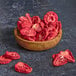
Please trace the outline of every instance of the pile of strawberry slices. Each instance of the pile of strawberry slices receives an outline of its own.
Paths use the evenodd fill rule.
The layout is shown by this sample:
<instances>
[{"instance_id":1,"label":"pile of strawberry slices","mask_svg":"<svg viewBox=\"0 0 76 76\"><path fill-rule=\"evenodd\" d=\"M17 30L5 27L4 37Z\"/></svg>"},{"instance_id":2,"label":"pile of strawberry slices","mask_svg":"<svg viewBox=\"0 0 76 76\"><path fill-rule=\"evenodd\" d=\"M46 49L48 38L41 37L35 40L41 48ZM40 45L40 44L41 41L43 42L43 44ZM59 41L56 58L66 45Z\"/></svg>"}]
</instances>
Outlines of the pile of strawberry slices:
<instances>
[{"instance_id":1,"label":"pile of strawberry slices","mask_svg":"<svg viewBox=\"0 0 76 76\"><path fill-rule=\"evenodd\" d=\"M61 29L61 21L58 21L58 16L55 12L51 11L48 12L44 15L43 20L39 18L41 17L37 16L30 17L30 14L28 13L24 14L26 15L24 16L19 17L19 20L17 22L17 28L19 32L21 37L27 40L34 41L43 41L50 40L56 37Z\"/></svg>"}]
</instances>

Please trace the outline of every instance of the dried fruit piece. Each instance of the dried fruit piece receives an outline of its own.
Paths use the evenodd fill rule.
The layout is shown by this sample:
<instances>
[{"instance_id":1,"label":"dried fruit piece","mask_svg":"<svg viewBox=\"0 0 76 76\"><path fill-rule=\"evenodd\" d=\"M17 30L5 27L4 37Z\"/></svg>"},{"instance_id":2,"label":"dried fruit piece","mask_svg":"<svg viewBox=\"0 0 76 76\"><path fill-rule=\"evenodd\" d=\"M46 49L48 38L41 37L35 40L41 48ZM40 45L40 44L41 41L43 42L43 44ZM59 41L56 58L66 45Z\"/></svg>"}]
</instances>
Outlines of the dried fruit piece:
<instances>
[{"instance_id":1,"label":"dried fruit piece","mask_svg":"<svg viewBox=\"0 0 76 76\"><path fill-rule=\"evenodd\" d=\"M38 24L40 25L43 30L45 25L45 24L43 20L40 20L42 21Z\"/></svg>"},{"instance_id":2,"label":"dried fruit piece","mask_svg":"<svg viewBox=\"0 0 76 76\"><path fill-rule=\"evenodd\" d=\"M61 30L62 26L61 21L57 21L56 23L56 27L55 27L58 32Z\"/></svg>"},{"instance_id":3,"label":"dried fruit piece","mask_svg":"<svg viewBox=\"0 0 76 76\"><path fill-rule=\"evenodd\" d=\"M56 37L58 33L59 32L56 32L55 28L51 28L51 30L49 27L49 35L47 36L47 40L50 40Z\"/></svg>"},{"instance_id":4,"label":"dried fruit piece","mask_svg":"<svg viewBox=\"0 0 76 76\"><path fill-rule=\"evenodd\" d=\"M22 22L21 21L17 21L17 29L20 30L21 30L21 26Z\"/></svg>"},{"instance_id":5,"label":"dried fruit piece","mask_svg":"<svg viewBox=\"0 0 76 76\"><path fill-rule=\"evenodd\" d=\"M59 54L53 54L52 57L53 59L57 57L56 56Z\"/></svg>"},{"instance_id":6,"label":"dried fruit piece","mask_svg":"<svg viewBox=\"0 0 76 76\"><path fill-rule=\"evenodd\" d=\"M39 24L37 23L35 24L33 24L32 27L35 31L40 32L42 30Z\"/></svg>"},{"instance_id":7,"label":"dried fruit piece","mask_svg":"<svg viewBox=\"0 0 76 76\"><path fill-rule=\"evenodd\" d=\"M38 23L42 22L41 21L40 17L38 16L33 16L32 18L32 22L33 24Z\"/></svg>"},{"instance_id":8,"label":"dried fruit piece","mask_svg":"<svg viewBox=\"0 0 76 76\"><path fill-rule=\"evenodd\" d=\"M23 16L22 16L18 18L20 19L19 20L22 22L27 21L27 18Z\"/></svg>"},{"instance_id":9,"label":"dried fruit piece","mask_svg":"<svg viewBox=\"0 0 76 76\"><path fill-rule=\"evenodd\" d=\"M36 37L36 41L44 41L48 35L48 33L47 29L43 29L41 32L37 33Z\"/></svg>"},{"instance_id":10,"label":"dried fruit piece","mask_svg":"<svg viewBox=\"0 0 76 76\"><path fill-rule=\"evenodd\" d=\"M60 54L65 57L68 61L69 62L75 62L75 60L73 56L71 51L68 49L64 50L66 51L60 51Z\"/></svg>"},{"instance_id":11,"label":"dried fruit piece","mask_svg":"<svg viewBox=\"0 0 76 76\"><path fill-rule=\"evenodd\" d=\"M26 27L30 28L32 25L28 19L27 18L27 17L22 16L18 19L21 20L17 22L17 26L18 30L20 30L24 28L28 28Z\"/></svg>"},{"instance_id":12,"label":"dried fruit piece","mask_svg":"<svg viewBox=\"0 0 76 76\"><path fill-rule=\"evenodd\" d=\"M34 41L35 41L35 36L25 36L21 35L21 37L27 40Z\"/></svg>"},{"instance_id":13,"label":"dried fruit piece","mask_svg":"<svg viewBox=\"0 0 76 76\"><path fill-rule=\"evenodd\" d=\"M44 20L47 25L49 22L54 23L57 21L58 21L58 17L56 13L52 11L47 12L44 16Z\"/></svg>"},{"instance_id":14,"label":"dried fruit piece","mask_svg":"<svg viewBox=\"0 0 76 76\"><path fill-rule=\"evenodd\" d=\"M36 31L33 29L27 28L22 29L20 30L20 34L24 36L35 36L36 35Z\"/></svg>"},{"instance_id":15,"label":"dried fruit piece","mask_svg":"<svg viewBox=\"0 0 76 76\"><path fill-rule=\"evenodd\" d=\"M53 54L52 56L53 60L53 64L54 66L58 66L66 64L68 62L73 62L74 64L75 60L72 54L72 52L68 49L64 50L66 51L61 51L57 54Z\"/></svg>"},{"instance_id":16,"label":"dried fruit piece","mask_svg":"<svg viewBox=\"0 0 76 76\"><path fill-rule=\"evenodd\" d=\"M19 63L15 64L15 69L17 72L24 73L31 73L32 72L32 68L27 64L22 62L17 62Z\"/></svg>"},{"instance_id":17,"label":"dried fruit piece","mask_svg":"<svg viewBox=\"0 0 76 76\"><path fill-rule=\"evenodd\" d=\"M53 65L55 66L59 66L63 65L67 63L67 59L65 58L63 58L65 57L59 54L57 54L55 58L53 60Z\"/></svg>"},{"instance_id":18,"label":"dried fruit piece","mask_svg":"<svg viewBox=\"0 0 76 76\"><path fill-rule=\"evenodd\" d=\"M32 21L29 13L26 13L25 15L28 19L31 24L32 24Z\"/></svg>"},{"instance_id":19,"label":"dried fruit piece","mask_svg":"<svg viewBox=\"0 0 76 76\"><path fill-rule=\"evenodd\" d=\"M6 51L5 55L3 56L5 57L13 60L18 59L20 59L20 55L16 52L12 52Z\"/></svg>"},{"instance_id":20,"label":"dried fruit piece","mask_svg":"<svg viewBox=\"0 0 76 76\"><path fill-rule=\"evenodd\" d=\"M13 60L3 57L5 56L0 56L0 64L7 64L11 62Z\"/></svg>"}]
</instances>

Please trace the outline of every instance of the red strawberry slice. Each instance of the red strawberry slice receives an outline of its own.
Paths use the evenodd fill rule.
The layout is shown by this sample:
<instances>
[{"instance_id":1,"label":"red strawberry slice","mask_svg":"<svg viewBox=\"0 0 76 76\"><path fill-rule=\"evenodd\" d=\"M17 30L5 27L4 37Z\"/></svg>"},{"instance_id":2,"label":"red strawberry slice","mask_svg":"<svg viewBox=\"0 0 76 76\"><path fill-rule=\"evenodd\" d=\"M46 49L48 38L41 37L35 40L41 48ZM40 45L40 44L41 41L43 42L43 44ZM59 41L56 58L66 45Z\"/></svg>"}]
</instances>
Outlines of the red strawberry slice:
<instances>
[{"instance_id":1,"label":"red strawberry slice","mask_svg":"<svg viewBox=\"0 0 76 76\"><path fill-rule=\"evenodd\" d=\"M45 24L43 20L40 20L42 21L38 24L40 25L43 30L45 25Z\"/></svg>"},{"instance_id":2,"label":"red strawberry slice","mask_svg":"<svg viewBox=\"0 0 76 76\"><path fill-rule=\"evenodd\" d=\"M29 13L26 13L25 15L28 19L31 24L32 24L32 21Z\"/></svg>"},{"instance_id":3,"label":"red strawberry slice","mask_svg":"<svg viewBox=\"0 0 76 76\"><path fill-rule=\"evenodd\" d=\"M20 55L16 52L12 52L6 51L5 55L3 56L5 57L13 60L18 59L20 59Z\"/></svg>"},{"instance_id":4,"label":"red strawberry slice","mask_svg":"<svg viewBox=\"0 0 76 76\"><path fill-rule=\"evenodd\" d=\"M54 22L58 21L58 17L56 13L52 11L47 12L44 16L44 20L47 25L49 22L56 23Z\"/></svg>"},{"instance_id":5,"label":"red strawberry slice","mask_svg":"<svg viewBox=\"0 0 76 76\"><path fill-rule=\"evenodd\" d=\"M48 33L47 29L43 29L41 32L37 33L36 37L36 41L44 41L48 35Z\"/></svg>"},{"instance_id":6,"label":"red strawberry slice","mask_svg":"<svg viewBox=\"0 0 76 76\"><path fill-rule=\"evenodd\" d=\"M17 21L17 26L18 30L21 30L21 26L22 22L21 21Z\"/></svg>"},{"instance_id":7,"label":"red strawberry slice","mask_svg":"<svg viewBox=\"0 0 76 76\"><path fill-rule=\"evenodd\" d=\"M42 22L41 21L40 17L38 16L33 16L32 18L32 22L33 24L38 23Z\"/></svg>"},{"instance_id":8,"label":"red strawberry slice","mask_svg":"<svg viewBox=\"0 0 76 76\"><path fill-rule=\"evenodd\" d=\"M0 64L7 64L11 62L12 60L8 58L3 57L5 56L0 56Z\"/></svg>"},{"instance_id":9,"label":"red strawberry slice","mask_svg":"<svg viewBox=\"0 0 76 76\"><path fill-rule=\"evenodd\" d=\"M17 62L19 63L15 64L15 69L17 72L24 73L31 73L32 72L32 68L27 64L22 62Z\"/></svg>"},{"instance_id":10,"label":"red strawberry slice","mask_svg":"<svg viewBox=\"0 0 76 76\"><path fill-rule=\"evenodd\" d=\"M27 18L23 16L22 16L18 18L20 19L19 20L22 22L27 21Z\"/></svg>"},{"instance_id":11,"label":"red strawberry slice","mask_svg":"<svg viewBox=\"0 0 76 76\"><path fill-rule=\"evenodd\" d=\"M68 61L69 62L73 62L74 64L75 61L74 56L73 56L71 51L68 49L64 50L66 51L60 51L60 54L65 57Z\"/></svg>"},{"instance_id":12,"label":"red strawberry slice","mask_svg":"<svg viewBox=\"0 0 76 76\"><path fill-rule=\"evenodd\" d=\"M20 34L24 36L35 36L36 35L36 31L33 29L27 28L22 29L20 30Z\"/></svg>"},{"instance_id":13,"label":"red strawberry slice","mask_svg":"<svg viewBox=\"0 0 76 76\"><path fill-rule=\"evenodd\" d=\"M58 54L55 56L54 54L53 58L54 56L53 62L53 66L59 66L63 65L67 63L67 59L65 58L63 58L65 57L59 54Z\"/></svg>"},{"instance_id":14,"label":"red strawberry slice","mask_svg":"<svg viewBox=\"0 0 76 76\"><path fill-rule=\"evenodd\" d=\"M56 23L56 27L55 27L58 32L61 30L62 26L61 21L57 21Z\"/></svg>"},{"instance_id":15,"label":"red strawberry slice","mask_svg":"<svg viewBox=\"0 0 76 76\"><path fill-rule=\"evenodd\" d=\"M24 28L28 28L26 27L31 28L32 24L28 21L24 21L21 25L22 30Z\"/></svg>"},{"instance_id":16,"label":"red strawberry slice","mask_svg":"<svg viewBox=\"0 0 76 76\"><path fill-rule=\"evenodd\" d=\"M47 35L47 40L50 40L56 37L58 33L58 31L57 33L55 29L51 30L50 31L48 37Z\"/></svg>"},{"instance_id":17,"label":"red strawberry slice","mask_svg":"<svg viewBox=\"0 0 76 76\"><path fill-rule=\"evenodd\" d=\"M27 40L34 41L35 41L36 37L35 39L35 36L25 36L21 35L21 37Z\"/></svg>"},{"instance_id":18,"label":"red strawberry slice","mask_svg":"<svg viewBox=\"0 0 76 76\"><path fill-rule=\"evenodd\" d=\"M52 57L53 59L57 57L56 56L59 54L53 54Z\"/></svg>"},{"instance_id":19,"label":"red strawberry slice","mask_svg":"<svg viewBox=\"0 0 76 76\"><path fill-rule=\"evenodd\" d=\"M32 27L35 31L40 32L42 30L39 24L37 23L35 24L33 24Z\"/></svg>"}]
</instances>

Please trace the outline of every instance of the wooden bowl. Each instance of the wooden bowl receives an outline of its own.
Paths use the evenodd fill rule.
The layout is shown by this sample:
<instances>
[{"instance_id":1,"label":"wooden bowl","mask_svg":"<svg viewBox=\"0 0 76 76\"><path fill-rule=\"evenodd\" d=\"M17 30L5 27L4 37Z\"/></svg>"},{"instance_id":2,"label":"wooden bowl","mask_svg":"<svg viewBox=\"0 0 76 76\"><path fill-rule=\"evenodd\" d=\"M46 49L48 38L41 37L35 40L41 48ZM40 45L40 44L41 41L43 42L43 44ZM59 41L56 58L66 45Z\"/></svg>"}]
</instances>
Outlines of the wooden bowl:
<instances>
[{"instance_id":1,"label":"wooden bowl","mask_svg":"<svg viewBox=\"0 0 76 76\"><path fill-rule=\"evenodd\" d=\"M53 39L52 40L42 41L43 42L39 41L32 41L26 40L20 37L18 31L16 27L14 30L14 33L17 43L24 48L28 49L29 50L36 51L40 51L49 49L54 47L58 44L61 39L62 35L62 30L60 30L59 34Z\"/></svg>"}]
</instances>

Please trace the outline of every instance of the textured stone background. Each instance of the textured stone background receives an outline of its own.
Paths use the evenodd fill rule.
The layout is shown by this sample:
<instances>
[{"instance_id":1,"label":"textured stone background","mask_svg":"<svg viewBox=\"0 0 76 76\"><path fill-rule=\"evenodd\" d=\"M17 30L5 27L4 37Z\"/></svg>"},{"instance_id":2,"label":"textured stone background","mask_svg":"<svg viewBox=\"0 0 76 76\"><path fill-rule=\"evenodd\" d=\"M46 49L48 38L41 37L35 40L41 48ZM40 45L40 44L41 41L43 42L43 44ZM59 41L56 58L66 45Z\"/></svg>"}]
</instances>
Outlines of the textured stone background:
<instances>
[{"instance_id":1,"label":"textured stone background","mask_svg":"<svg viewBox=\"0 0 76 76\"><path fill-rule=\"evenodd\" d=\"M52 54L57 53L61 50L70 49L75 57L76 59L76 0L0 0L0 55L4 54L6 50L11 51L16 51L21 55L21 59L19 60L12 61L12 62L6 65L0 65L0 76L31 76L76 76L76 63L69 63L63 66L57 67L53 67L52 64L52 60L51 58ZM59 21L60 19L62 23L63 35L62 40L60 42L55 48L42 52L31 52L24 49L17 45L17 44L14 37L13 32L14 28L16 27L16 23L19 17L23 15L27 12L31 14L31 16L35 15L39 15L42 18L45 13L51 10L52 10L56 12L59 16ZM14 66L18 61L22 61L27 63L33 68L33 72L29 74L23 74L15 72L14 67Z\"/></svg>"}]
</instances>

